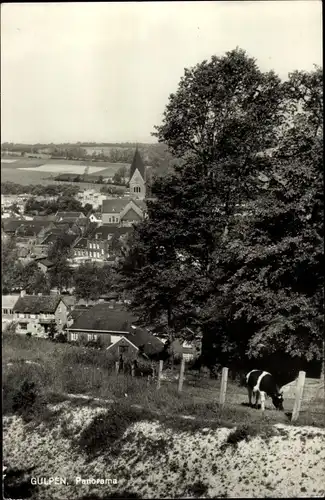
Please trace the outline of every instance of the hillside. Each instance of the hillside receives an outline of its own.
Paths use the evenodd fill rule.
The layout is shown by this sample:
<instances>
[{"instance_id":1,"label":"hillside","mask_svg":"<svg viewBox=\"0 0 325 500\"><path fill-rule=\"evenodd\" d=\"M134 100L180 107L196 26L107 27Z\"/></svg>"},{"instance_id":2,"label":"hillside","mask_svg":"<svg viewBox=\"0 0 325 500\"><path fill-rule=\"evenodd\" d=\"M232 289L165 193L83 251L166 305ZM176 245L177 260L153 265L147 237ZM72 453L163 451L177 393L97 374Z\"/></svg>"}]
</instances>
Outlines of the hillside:
<instances>
[{"instance_id":1,"label":"hillside","mask_svg":"<svg viewBox=\"0 0 325 500\"><path fill-rule=\"evenodd\" d=\"M18 416L4 417L4 462L8 476L5 482L5 487L12 497L13 485L24 482L31 489L31 498L35 500L92 499L120 497L147 498L210 497L294 497L323 496L325 492L323 481L325 470L325 450L323 446L325 430L312 427L296 427L279 424L258 432L255 436L251 429L242 428L241 433L227 428L190 430L172 429L157 422L134 418L126 412L123 419L114 418L108 410L102 407L85 407L66 402L50 406L56 417L38 425L23 422ZM52 476L63 478L64 484L30 486L30 477L48 477ZM87 484L75 478L90 479L106 479L108 484ZM15 468L16 480L13 472Z\"/></svg>"}]
</instances>

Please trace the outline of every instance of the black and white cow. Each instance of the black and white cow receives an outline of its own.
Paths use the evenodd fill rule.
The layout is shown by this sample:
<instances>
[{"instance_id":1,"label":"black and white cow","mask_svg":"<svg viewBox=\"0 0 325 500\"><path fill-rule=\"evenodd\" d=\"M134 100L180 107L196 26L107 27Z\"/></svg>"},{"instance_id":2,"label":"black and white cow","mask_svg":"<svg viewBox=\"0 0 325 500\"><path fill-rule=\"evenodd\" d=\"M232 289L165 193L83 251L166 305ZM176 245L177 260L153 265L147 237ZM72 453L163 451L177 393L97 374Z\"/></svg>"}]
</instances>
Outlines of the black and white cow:
<instances>
[{"instance_id":1,"label":"black and white cow","mask_svg":"<svg viewBox=\"0 0 325 500\"><path fill-rule=\"evenodd\" d=\"M255 395L256 399L255 403L257 407L260 397L261 399L261 408L264 412L265 408L265 397L266 395L272 398L273 404L277 410L283 410L283 393L279 391L279 387L276 384L274 377L269 373L265 371L259 370L251 370L246 376L246 383L248 391L249 400L249 404L252 405L252 396Z\"/></svg>"}]
</instances>

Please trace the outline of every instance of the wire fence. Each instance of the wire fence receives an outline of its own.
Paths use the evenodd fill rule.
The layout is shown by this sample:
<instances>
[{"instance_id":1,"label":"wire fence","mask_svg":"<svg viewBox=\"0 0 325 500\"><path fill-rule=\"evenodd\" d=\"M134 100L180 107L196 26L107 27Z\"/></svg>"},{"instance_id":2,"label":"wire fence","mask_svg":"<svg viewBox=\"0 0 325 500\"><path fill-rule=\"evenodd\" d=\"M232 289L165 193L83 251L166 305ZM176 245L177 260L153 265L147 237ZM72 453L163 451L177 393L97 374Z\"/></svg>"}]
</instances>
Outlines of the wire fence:
<instances>
[{"instance_id":1,"label":"wire fence","mask_svg":"<svg viewBox=\"0 0 325 500\"><path fill-rule=\"evenodd\" d=\"M221 406L233 407L244 406L249 406L247 389L237 381L228 379L228 367L223 367L221 373L215 378L211 378L203 374L190 369L184 358L179 365L172 366L168 365L164 366L163 361L152 364L152 374L146 375L151 383L155 384L157 391L165 384L172 384L180 392L185 392L193 397L193 403L217 403ZM284 396L284 408L288 415L291 421L295 421L299 418L312 422L314 417L318 421L323 416L325 425L325 396L324 381L317 379L306 379L305 372L300 372L297 379L283 388ZM270 399L266 399L265 410L275 410ZM119 372L118 362L116 365L116 373ZM130 375L134 376L135 373L133 369Z\"/></svg>"}]
</instances>

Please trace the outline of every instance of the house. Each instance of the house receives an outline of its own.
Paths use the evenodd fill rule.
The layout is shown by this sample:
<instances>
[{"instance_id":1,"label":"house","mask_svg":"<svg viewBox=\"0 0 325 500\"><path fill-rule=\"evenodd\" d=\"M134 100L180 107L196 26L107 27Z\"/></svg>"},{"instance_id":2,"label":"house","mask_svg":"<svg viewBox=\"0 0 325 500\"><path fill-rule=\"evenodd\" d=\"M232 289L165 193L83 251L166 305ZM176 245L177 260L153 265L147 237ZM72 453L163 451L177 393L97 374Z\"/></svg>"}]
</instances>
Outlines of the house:
<instances>
[{"instance_id":1,"label":"house","mask_svg":"<svg viewBox=\"0 0 325 500\"><path fill-rule=\"evenodd\" d=\"M92 213L89 217L90 222L100 224L102 223L102 213L100 212L94 212L96 213Z\"/></svg>"},{"instance_id":2,"label":"house","mask_svg":"<svg viewBox=\"0 0 325 500\"><path fill-rule=\"evenodd\" d=\"M2 312L2 324L3 326L8 323L14 320L14 307L16 303L20 296L19 294L15 294L13 295L2 295L2 302L1 306Z\"/></svg>"},{"instance_id":3,"label":"house","mask_svg":"<svg viewBox=\"0 0 325 500\"><path fill-rule=\"evenodd\" d=\"M26 295L24 291L22 291L13 309L14 315L14 320L18 323L16 332L22 334L29 334L41 337L46 337L51 324L56 325L58 331L62 331L63 327L68 324L68 308L59 294L47 295Z\"/></svg>"},{"instance_id":4,"label":"house","mask_svg":"<svg viewBox=\"0 0 325 500\"><path fill-rule=\"evenodd\" d=\"M84 344L91 341L95 341L104 347L109 348L118 341L116 348L119 354L127 352L133 354L142 348L145 354L153 353L161 351L163 347L163 343L149 332L136 326L136 318L120 305L115 305L113 301L110 303L100 303L86 310L76 317L76 319L72 325L68 330L68 340L71 342L76 342ZM111 353L116 352L112 349ZM117 349L120 345L121 349Z\"/></svg>"},{"instance_id":5,"label":"house","mask_svg":"<svg viewBox=\"0 0 325 500\"><path fill-rule=\"evenodd\" d=\"M102 208L102 224L110 224L131 225L140 221L144 219L145 213L145 206L144 202L136 199L122 198L108 198L103 201Z\"/></svg>"},{"instance_id":6,"label":"house","mask_svg":"<svg viewBox=\"0 0 325 500\"><path fill-rule=\"evenodd\" d=\"M87 239L82 237L83 238L80 238L74 243L72 251L73 251L73 259L76 260L81 260L79 261L85 260L89 258L87 246Z\"/></svg>"},{"instance_id":7,"label":"house","mask_svg":"<svg viewBox=\"0 0 325 500\"><path fill-rule=\"evenodd\" d=\"M74 222L79 219L86 218L86 216L81 212L57 212L56 215L56 221L59 222L65 219L67 220L68 219L72 220Z\"/></svg>"},{"instance_id":8,"label":"house","mask_svg":"<svg viewBox=\"0 0 325 500\"><path fill-rule=\"evenodd\" d=\"M136 149L130 170L130 178L129 182L130 192L131 196L140 199L144 199L146 195L146 169L137 147Z\"/></svg>"},{"instance_id":9,"label":"house","mask_svg":"<svg viewBox=\"0 0 325 500\"><path fill-rule=\"evenodd\" d=\"M49 259L45 258L37 258L39 259L35 259L35 261L38 267L42 272L47 273L54 265Z\"/></svg>"}]
</instances>

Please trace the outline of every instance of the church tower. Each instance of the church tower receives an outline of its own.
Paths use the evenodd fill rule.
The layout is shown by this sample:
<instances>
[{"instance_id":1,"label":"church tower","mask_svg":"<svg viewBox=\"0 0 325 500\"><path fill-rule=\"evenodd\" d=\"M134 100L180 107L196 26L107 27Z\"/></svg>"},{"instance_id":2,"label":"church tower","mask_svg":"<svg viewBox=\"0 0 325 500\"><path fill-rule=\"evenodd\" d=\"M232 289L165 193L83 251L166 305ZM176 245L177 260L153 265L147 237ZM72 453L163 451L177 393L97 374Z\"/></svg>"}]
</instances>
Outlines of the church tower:
<instances>
[{"instance_id":1,"label":"church tower","mask_svg":"<svg viewBox=\"0 0 325 500\"><path fill-rule=\"evenodd\" d=\"M130 195L135 198L144 199L146 195L146 168L141 157L137 146L131 166L130 171L130 177L129 181L130 191Z\"/></svg>"}]
</instances>

